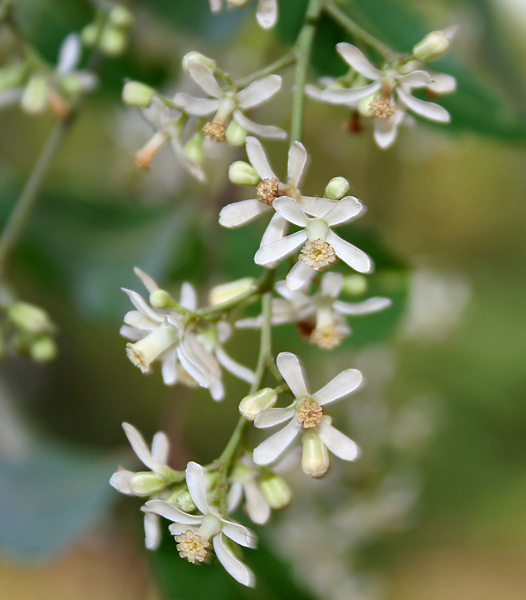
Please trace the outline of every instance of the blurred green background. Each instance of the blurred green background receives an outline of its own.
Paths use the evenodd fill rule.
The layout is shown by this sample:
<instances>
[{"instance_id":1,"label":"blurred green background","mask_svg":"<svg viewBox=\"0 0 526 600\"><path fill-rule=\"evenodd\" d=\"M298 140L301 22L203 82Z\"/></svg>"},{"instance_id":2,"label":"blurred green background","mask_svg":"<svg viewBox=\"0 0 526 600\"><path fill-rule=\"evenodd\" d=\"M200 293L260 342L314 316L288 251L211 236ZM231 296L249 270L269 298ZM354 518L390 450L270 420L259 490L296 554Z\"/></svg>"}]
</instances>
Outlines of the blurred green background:
<instances>
[{"instance_id":1,"label":"blurred green background","mask_svg":"<svg viewBox=\"0 0 526 600\"><path fill-rule=\"evenodd\" d=\"M118 464L134 467L120 424L129 420L148 437L161 428L173 439L172 466L182 468L187 460L211 461L221 450L237 417L237 404L246 386L227 378L228 398L219 406L204 393L163 387L158 373L146 378L128 362L118 330L130 303L119 287L140 288L131 268L139 265L164 287L176 289L186 279L200 287L204 304L210 285L259 272L251 260L262 228L256 225L232 232L219 229L216 215L223 204L250 196L224 179L226 167L242 153L226 148L210 167L207 187L189 180L166 148L147 173L137 171L131 157L151 133L136 111L121 106L120 93L125 77L144 81L168 93L189 83L181 73L180 57L191 48L215 57L223 69L241 78L280 55L294 38L305 8L305 0L281 0L278 29L265 33L256 26L252 6L211 17L207 0L134 2L135 22L126 54L103 65L99 89L86 100L48 175L36 209L13 259L12 282L23 299L45 306L58 326L59 358L46 367L11 357L0 366L0 596L16 600L104 599L212 596L216 598L348 598L352 600L523 600L526 587L526 486L525 253L526 133L525 104L526 8L521 0L355 0L349 9L359 22L398 50L407 51L428 31L459 23L460 30L449 56L430 66L458 76L458 93L440 101L454 116L451 127L424 124L402 131L393 149L381 152L369 134L349 135L345 109L307 102L304 142L313 157L303 189L321 194L328 179L340 174L352 181L352 191L368 205L367 216L348 230L353 242L372 253L379 269L370 278L369 293L393 297L392 311L352 322L355 333L339 352L325 354L299 340L292 326L276 331L275 351L297 351L312 368L313 389L347 366L362 367L370 383L340 414L365 451L360 464L338 464L326 480L310 482L291 474L297 499L262 532L262 549L244 555L259 577L257 591L243 590L216 566L199 569L176 559L169 540L154 558L142 550L140 501L121 497L106 483ZM51 116L30 118L15 107L0 111L0 216L4 222L53 125ZM63 37L93 19L94 6L81 0L17 0L16 13L25 36L53 63ZM325 19L316 41L311 79L342 68L333 47L345 35ZM285 91L258 112L256 121L287 127L290 105ZM256 332L242 332L226 348L236 358L253 365L258 343ZM286 144L265 143L275 169L283 176ZM8 33L0 34L0 51L6 61L13 49ZM291 78L285 75L284 90L290 89Z\"/></svg>"}]
</instances>

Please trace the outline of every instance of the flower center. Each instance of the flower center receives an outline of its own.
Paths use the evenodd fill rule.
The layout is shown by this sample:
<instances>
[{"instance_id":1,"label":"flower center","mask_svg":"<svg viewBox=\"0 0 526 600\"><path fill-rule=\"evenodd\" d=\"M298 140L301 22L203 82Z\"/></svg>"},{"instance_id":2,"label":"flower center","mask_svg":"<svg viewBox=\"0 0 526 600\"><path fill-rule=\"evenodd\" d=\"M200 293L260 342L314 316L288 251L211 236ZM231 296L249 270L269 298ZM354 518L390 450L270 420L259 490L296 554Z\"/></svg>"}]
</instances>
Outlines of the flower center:
<instances>
[{"instance_id":1,"label":"flower center","mask_svg":"<svg viewBox=\"0 0 526 600\"><path fill-rule=\"evenodd\" d=\"M374 99L370 102L369 107L369 111L372 116L378 118L383 119L387 119L393 116L395 112L395 108L390 102L389 98L383 98L379 99Z\"/></svg>"},{"instance_id":2,"label":"flower center","mask_svg":"<svg viewBox=\"0 0 526 600\"><path fill-rule=\"evenodd\" d=\"M299 423L306 429L317 427L323 420L323 408L315 401L307 397L302 403L295 412L296 417Z\"/></svg>"},{"instance_id":3,"label":"flower center","mask_svg":"<svg viewBox=\"0 0 526 600\"><path fill-rule=\"evenodd\" d=\"M309 338L312 343L323 349L331 349L339 346L345 337L345 335L342 331L338 330L335 324L331 323L320 327L315 328Z\"/></svg>"},{"instance_id":4,"label":"flower center","mask_svg":"<svg viewBox=\"0 0 526 600\"><path fill-rule=\"evenodd\" d=\"M299 256L299 260L301 260L314 269L319 270L326 267L336 260L335 252L332 246L327 242L321 239L314 239L316 240L309 241L304 245Z\"/></svg>"},{"instance_id":5,"label":"flower center","mask_svg":"<svg viewBox=\"0 0 526 600\"><path fill-rule=\"evenodd\" d=\"M203 562L207 560L209 556L209 551L210 541L188 529L185 533L174 536L180 556L187 559L189 562L194 563Z\"/></svg>"},{"instance_id":6,"label":"flower center","mask_svg":"<svg viewBox=\"0 0 526 600\"><path fill-rule=\"evenodd\" d=\"M280 189L278 180L274 178L268 178L258 182L260 183L256 186L258 198L264 203L270 206L274 200L280 195Z\"/></svg>"},{"instance_id":7,"label":"flower center","mask_svg":"<svg viewBox=\"0 0 526 600\"><path fill-rule=\"evenodd\" d=\"M203 126L202 131L203 134L210 139L217 142L222 142L226 141L226 128L224 122L213 120L215 121L208 122Z\"/></svg>"}]
</instances>

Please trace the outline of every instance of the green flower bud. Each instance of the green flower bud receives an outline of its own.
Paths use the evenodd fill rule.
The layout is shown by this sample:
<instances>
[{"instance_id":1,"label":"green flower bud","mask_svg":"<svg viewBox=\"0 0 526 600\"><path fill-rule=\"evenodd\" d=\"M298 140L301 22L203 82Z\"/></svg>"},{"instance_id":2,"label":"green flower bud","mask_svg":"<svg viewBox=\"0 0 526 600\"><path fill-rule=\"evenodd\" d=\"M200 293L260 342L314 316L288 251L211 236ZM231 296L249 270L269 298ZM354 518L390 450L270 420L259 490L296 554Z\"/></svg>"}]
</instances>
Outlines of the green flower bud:
<instances>
[{"instance_id":1,"label":"green flower bud","mask_svg":"<svg viewBox=\"0 0 526 600\"><path fill-rule=\"evenodd\" d=\"M190 513L196 510L196 507L190 495L186 484L183 484L174 489L173 493L167 498L167 502L177 505L180 509L186 512Z\"/></svg>"},{"instance_id":2,"label":"green flower bud","mask_svg":"<svg viewBox=\"0 0 526 600\"><path fill-rule=\"evenodd\" d=\"M228 4L235 7L242 7L248 4L249 0L227 0Z\"/></svg>"},{"instance_id":3,"label":"green flower bud","mask_svg":"<svg viewBox=\"0 0 526 600\"><path fill-rule=\"evenodd\" d=\"M24 90L21 101L22 109L29 114L38 114L43 112L47 109L49 98L49 85L46 79L43 75L33 75L30 79Z\"/></svg>"},{"instance_id":4,"label":"green flower bud","mask_svg":"<svg viewBox=\"0 0 526 600\"><path fill-rule=\"evenodd\" d=\"M450 36L443 31L433 31L425 36L424 38L413 47L413 55L418 59L422 61L430 61L443 55L448 49L450 41Z\"/></svg>"},{"instance_id":5,"label":"green flower bud","mask_svg":"<svg viewBox=\"0 0 526 600\"><path fill-rule=\"evenodd\" d=\"M30 346L29 351L31 357L35 362L42 363L46 363L55 359L57 354L57 348L55 340L49 336L43 336L34 341Z\"/></svg>"},{"instance_id":6,"label":"green flower bud","mask_svg":"<svg viewBox=\"0 0 526 600\"><path fill-rule=\"evenodd\" d=\"M126 47L127 43L127 36L121 29L111 26L106 26L103 31L100 37L100 49L105 55L113 57L122 54Z\"/></svg>"},{"instance_id":7,"label":"green flower bud","mask_svg":"<svg viewBox=\"0 0 526 600\"><path fill-rule=\"evenodd\" d=\"M187 157L192 160L202 165L204 158L203 147L202 149L204 137L200 130L192 135L185 145L183 150Z\"/></svg>"},{"instance_id":8,"label":"green flower bud","mask_svg":"<svg viewBox=\"0 0 526 600\"><path fill-rule=\"evenodd\" d=\"M53 331L54 326L46 311L38 306L25 302L16 302L8 307L8 317L15 326L29 333L40 334Z\"/></svg>"},{"instance_id":9,"label":"green flower bud","mask_svg":"<svg viewBox=\"0 0 526 600\"><path fill-rule=\"evenodd\" d=\"M240 185L256 186L260 182L260 178L255 169L249 164L243 161L236 161L229 166L229 178L232 183Z\"/></svg>"},{"instance_id":10,"label":"green flower bud","mask_svg":"<svg viewBox=\"0 0 526 600\"><path fill-rule=\"evenodd\" d=\"M254 289L255 279L247 277L241 279L216 286L211 289L209 296L209 303L212 305L216 305L231 301L252 289Z\"/></svg>"},{"instance_id":11,"label":"green flower bud","mask_svg":"<svg viewBox=\"0 0 526 600\"><path fill-rule=\"evenodd\" d=\"M343 282L342 291L352 296L360 296L364 294L367 290L368 284L367 279L363 275L353 274L345 277Z\"/></svg>"},{"instance_id":12,"label":"green flower bud","mask_svg":"<svg viewBox=\"0 0 526 600\"><path fill-rule=\"evenodd\" d=\"M308 430L303 434L302 441L303 448L302 457L302 470L307 474L314 478L321 478L326 474L330 466L330 460L328 450L316 432Z\"/></svg>"},{"instance_id":13,"label":"green flower bud","mask_svg":"<svg viewBox=\"0 0 526 600\"><path fill-rule=\"evenodd\" d=\"M6 90L21 85L26 74L27 64L24 62L17 61L1 69L0 70L0 90Z\"/></svg>"},{"instance_id":14,"label":"green flower bud","mask_svg":"<svg viewBox=\"0 0 526 600\"><path fill-rule=\"evenodd\" d=\"M259 482L260 489L265 499L271 508L276 510L284 508L289 505L292 499L292 492L286 481L281 477L271 471L266 469L267 473L263 476Z\"/></svg>"},{"instance_id":15,"label":"green flower bud","mask_svg":"<svg viewBox=\"0 0 526 600\"><path fill-rule=\"evenodd\" d=\"M264 388L243 398L240 403L239 410L243 417L252 422L262 410L273 407L277 401L277 393L271 388Z\"/></svg>"},{"instance_id":16,"label":"green flower bud","mask_svg":"<svg viewBox=\"0 0 526 600\"><path fill-rule=\"evenodd\" d=\"M154 307L163 309L164 308L168 308L174 306L174 301L171 295L165 290L161 289L157 289L151 293L149 298L150 302Z\"/></svg>"},{"instance_id":17,"label":"green flower bud","mask_svg":"<svg viewBox=\"0 0 526 600\"><path fill-rule=\"evenodd\" d=\"M108 19L109 23L114 26L118 28L126 29L130 27L133 23L133 15L126 7L122 6L117 6L110 11Z\"/></svg>"},{"instance_id":18,"label":"green flower bud","mask_svg":"<svg viewBox=\"0 0 526 600\"><path fill-rule=\"evenodd\" d=\"M216 62L212 59L196 51L191 51L184 55L182 62L182 66L185 71L188 72L188 67L190 62L195 61L200 62L213 71L216 67Z\"/></svg>"},{"instance_id":19,"label":"green flower bud","mask_svg":"<svg viewBox=\"0 0 526 600\"><path fill-rule=\"evenodd\" d=\"M325 189L324 197L335 200L339 200L345 196L350 187L349 182L345 178L341 177L335 177L330 180Z\"/></svg>"},{"instance_id":20,"label":"green flower bud","mask_svg":"<svg viewBox=\"0 0 526 600\"><path fill-rule=\"evenodd\" d=\"M149 472L136 472L130 479L130 487L135 495L145 497L162 491L166 486L166 481L153 472L147 471Z\"/></svg>"},{"instance_id":21,"label":"green flower bud","mask_svg":"<svg viewBox=\"0 0 526 600\"><path fill-rule=\"evenodd\" d=\"M240 147L244 145L248 132L240 125L235 120L231 120L226 129L226 139L228 143L236 147Z\"/></svg>"},{"instance_id":22,"label":"green flower bud","mask_svg":"<svg viewBox=\"0 0 526 600\"><path fill-rule=\"evenodd\" d=\"M124 103L129 106L142 107L148 107L156 93L153 88L140 82L130 81L124 85L122 93L122 99Z\"/></svg>"},{"instance_id":23,"label":"green flower bud","mask_svg":"<svg viewBox=\"0 0 526 600\"><path fill-rule=\"evenodd\" d=\"M82 43L87 47L93 47L97 42L99 37L100 31L100 26L95 24L89 24L83 28L80 35Z\"/></svg>"}]
</instances>

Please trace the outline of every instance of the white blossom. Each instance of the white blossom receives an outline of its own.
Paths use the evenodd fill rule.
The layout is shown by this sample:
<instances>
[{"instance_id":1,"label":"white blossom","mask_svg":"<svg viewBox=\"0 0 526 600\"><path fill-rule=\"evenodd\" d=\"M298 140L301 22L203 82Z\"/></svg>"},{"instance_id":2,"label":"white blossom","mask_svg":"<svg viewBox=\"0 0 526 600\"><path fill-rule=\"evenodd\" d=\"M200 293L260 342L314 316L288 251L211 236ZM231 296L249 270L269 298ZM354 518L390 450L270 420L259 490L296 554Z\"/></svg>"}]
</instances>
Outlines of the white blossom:
<instances>
[{"instance_id":1,"label":"white blossom","mask_svg":"<svg viewBox=\"0 0 526 600\"><path fill-rule=\"evenodd\" d=\"M211 543L218 559L229 574L239 582L246 586L253 587L255 583L255 578L253 573L236 555L232 549L230 540L245 547L252 548L256 547L256 536L251 530L238 523L228 519L214 506L208 502L204 472L203 468L195 462L189 462L186 469L186 481L191 499L201 514L197 515L189 514L163 500L155 499L147 502L144 509L148 512L164 517L173 522L169 528L177 543L177 549L182 557L193 563L205 562L209 556Z\"/></svg>"},{"instance_id":2,"label":"white blossom","mask_svg":"<svg viewBox=\"0 0 526 600\"><path fill-rule=\"evenodd\" d=\"M261 27L265 29L269 29L274 27L278 18L278 7L277 0L257 0L257 4L256 17ZM210 0L211 11L216 12L220 11L223 6L223 0ZM243 6L248 3L249 0L226 0L227 4L231 7Z\"/></svg>"},{"instance_id":3,"label":"white blossom","mask_svg":"<svg viewBox=\"0 0 526 600\"><path fill-rule=\"evenodd\" d=\"M271 427L288 421L287 425L257 446L253 453L253 459L256 464L265 465L272 463L284 452L300 433L317 436L324 447L342 459L352 461L359 457L359 449L353 441L332 426L329 417L325 415L325 406L355 391L362 382L362 374L356 369L344 370L321 389L311 395L308 391L305 377L298 357L291 353L283 352L278 355L276 365L295 398L294 402L286 408L270 408L262 411L255 419L255 425L259 428Z\"/></svg>"},{"instance_id":4,"label":"white blossom","mask_svg":"<svg viewBox=\"0 0 526 600\"><path fill-rule=\"evenodd\" d=\"M255 466L249 455L244 455L233 469L230 479L230 487L227 494L227 512L232 513L240 504L244 496L245 499L245 508L248 515L253 522L257 524L265 524L269 519L271 514L271 510L258 485L259 467Z\"/></svg>"}]
</instances>

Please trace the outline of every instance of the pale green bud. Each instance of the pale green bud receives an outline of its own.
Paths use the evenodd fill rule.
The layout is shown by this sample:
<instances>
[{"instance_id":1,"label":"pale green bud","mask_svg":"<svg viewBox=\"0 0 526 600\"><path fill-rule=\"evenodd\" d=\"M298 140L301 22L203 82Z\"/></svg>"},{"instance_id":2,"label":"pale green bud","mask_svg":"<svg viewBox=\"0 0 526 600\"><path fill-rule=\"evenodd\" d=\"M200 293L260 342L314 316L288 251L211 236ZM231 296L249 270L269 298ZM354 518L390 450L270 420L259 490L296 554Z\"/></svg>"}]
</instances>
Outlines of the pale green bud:
<instances>
[{"instance_id":1,"label":"pale green bud","mask_svg":"<svg viewBox=\"0 0 526 600\"><path fill-rule=\"evenodd\" d=\"M204 137L200 130L192 135L185 145L183 150L187 157L192 160L200 164L203 162L204 158L203 147L202 149Z\"/></svg>"},{"instance_id":2,"label":"pale green bud","mask_svg":"<svg viewBox=\"0 0 526 600\"><path fill-rule=\"evenodd\" d=\"M47 109L49 97L49 85L46 79L43 75L33 75L30 79L24 90L21 101L22 110L30 114L39 114Z\"/></svg>"},{"instance_id":3,"label":"pale green bud","mask_svg":"<svg viewBox=\"0 0 526 600\"><path fill-rule=\"evenodd\" d=\"M209 294L209 301L210 305L216 305L235 300L238 297L246 293L250 290L254 289L255 279L248 277L216 286L212 288Z\"/></svg>"},{"instance_id":4,"label":"pale green bud","mask_svg":"<svg viewBox=\"0 0 526 600\"><path fill-rule=\"evenodd\" d=\"M81 80L74 72L69 74L65 74L60 77L60 86L63 92L68 96L73 96L77 94L83 90L83 85Z\"/></svg>"},{"instance_id":5,"label":"pale green bud","mask_svg":"<svg viewBox=\"0 0 526 600\"><path fill-rule=\"evenodd\" d=\"M265 388L243 398L239 405L239 411L244 418L250 421L254 420L262 410L273 407L277 401L277 393L271 388Z\"/></svg>"},{"instance_id":6,"label":"pale green bud","mask_svg":"<svg viewBox=\"0 0 526 600\"><path fill-rule=\"evenodd\" d=\"M422 61L430 61L443 55L448 49L450 41L450 37L443 31L433 31L425 36L424 38L413 47L413 55L418 59Z\"/></svg>"},{"instance_id":7,"label":"pale green bud","mask_svg":"<svg viewBox=\"0 0 526 600\"><path fill-rule=\"evenodd\" d=\"M154 472L136 472L130 479L130 487L135 495L145 497L162 491L166 486L166 481Z\"/></svg>"},{"instance_id":8,"label":"pale green bud","mask_svg":"<svg viewBox=\"0 0 526 600\"><path fill-rule=\"evenodd\" d=\"M170 307L174 305L174 301L172 297L166 290L160 289L156 289L151 293L149 298L151 305L157 308L161 309Z\"/></svg>"},{"instance_id":9,"label":"pale green bud","mask_svg":"<svg viewBox=\"0 0 526 600\"><path fill-rule=\"evenodd\" d=\"M89 24L82 29L81 34L81 39L83 44L88 47L93 47L97 43L100 32L100 26L95 24Z\"/></svg>"},{"instance_id":10,"label":"pale green bud","mask_svg":"<svg viewBox=\"0 0 526 600\"><path fill-rule=\"evenodd\" d=\"M186 485L181 485L176 488L171 495L167 498L167 502L177 505L179 508L185 512L190 513L196 510L196 507L191 497Z\"/></svg>"},{"instance_id":11,"label":"pale green bud","mask_svg":"<svg viewBox=\"0 0 526 600\"><path fill-rule=\"evenodd\" d=\"M53 330L54 326L46 311L38 306L25 302L16 302L8 307L8 315L13 324L23 330L30 333L37 334L47 333Z\"/></svg>"},{"instance_id":12,"label":"pale green bud","mask_svg":"<svg viewBox=\"0 0 526 600\"><path fill-rule=\"evenodd\" d=\"M363 275L353 274L345 277L342 287L342 291L352 296L360 296L364 294L367 290L368 284L367 279Z\"/></svg>"},{"instance_id":13,"label":"pale green bud","mask_svg":"<svg viewBox=\"0 0 526 600\"><path fill-rule=\"evenodd\" d=\"M189 63L193 61L200 62L213 71L216 67L216 62L212 59L196 51L191 51L184 55L182 62L182 66L185 71L188 72Z\"/></svg>"},{"instance_id":14,"label":"pale green bud","mask_svg":"<svg viewBox=\"0 0 526 600\"><path fill-rule=\"evenodd\" d=\"M122 99L124 103L129 106L142 107L148 107L156 93L154 89L147 85L136 81L129 81L124 85L122 93Z\"/></svg>"},{"instance_id":15,"label":"pale green bud","mask_svg":"<svg viewBox=\"0 0 526 600\"><path fill-rule=\"evenodd\" d=\"M19 86L23 81L27 68L26 63L16 62L1 69L0 70L0 90L4 90Z\"/></svg>"},{"instance_id":16,"label":"pale green bud","mask_svg":"<svg viewBox=\"0 0 526 600\"><path fill-rule=\"evenodd\" d=\"M232 183L239 185L255 186L260 182L260 178L255 169L249 164L243 161L236 161L229 166L229 178Z\"/></svg>"},{"instance_id":17,"label":"pale green bud","mask_svg":"<svg viewBox=\"0 0 526 600\"><path fill-rule=\"evenodd\" d=\"M49 336L43 336L34 341L30 346L29 351L31 357L35 362L42 363L46 363L55 359L57 354L57 348L55 340Z\"/></svg>"},{"instance_id":18,"label":"pale green bud","mask_svg":"<svg viewBox=\"0 0 526 600\"><path fill-rule=\"evenodd\" d=\"M119 6L114 8L110 11L108 19L110 23L114 26L118 28L126 29L130 27L133 23L133 15L125 6Z\"/></svg>"},{"instance_id":19,"label":"pale green bud","mask_svg":"<svg viewBox=\"0 0 526 600\"><path fill-rule=\"evenodd\" d=\"M339 200L345 196L350 187L349 181L342 177L335 177L330 180L325 189L324 197L335 200Z\"/></svg>"},{"instance_id":20,"label":"pale green bud","mask_svg":"<svg viewBox=\"0 0 526 600\"><path fill-rule=\"evenodd\" d=\"M326 474L330 466L330 460L328 450L320 438L318 434L313 431L307 431L303 434L302 441L303 448L302 457L302 470L307 474L314 478L321 478Z\"/></svg>"},{"instance_id":21,"label":"pale green bud","mask_svg":"<svg viewBox=\"0 0 526 600\"><path fill-rule=\"evenodd\" d=\"M248 4L249 0L227 0L228 4L235 7L240 7L244 6Z\"/></svg>"},{"instance_id":22,"label":"pale green bud","mask_svg":"<svg viewBox=\"0 0 526 600\"><path fill-rule=\"evenodd\" d=\"M276 510L284 508L289 505L292 499L292 493L291 489L287 483L283 478L268 470L265 470L269 472L263 476L259 482L259 487L265 499L271 508Z\"/></svg>"},{"instance_id":23,"label":"pale green bud","mask_svg":"<svg viewBox=\"0 0 526 600\"><path fill-rule=\"evenodd\" d=\"M227 142L233 146L240 147L244 145L248 133L247 130L240 125L235 120L231 120L226 129L225 133Z\"/></svg>"},{"instance_id":24,"label":"pale green bud","mask_svg":"<svg viewBox=\"0 0 526 600\"><path fill-rule=\"evenodd\" d=\"M100 37L100 50L105 54L113 57L122 54L126 47L127 43L127 36L122 29L111 26L104 27L104 29Z\"/></svg>"}]
</instances>

